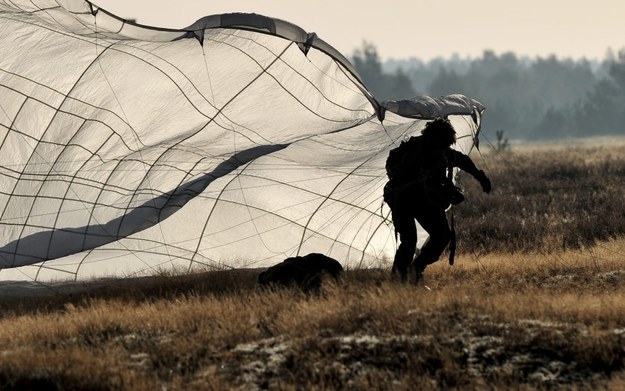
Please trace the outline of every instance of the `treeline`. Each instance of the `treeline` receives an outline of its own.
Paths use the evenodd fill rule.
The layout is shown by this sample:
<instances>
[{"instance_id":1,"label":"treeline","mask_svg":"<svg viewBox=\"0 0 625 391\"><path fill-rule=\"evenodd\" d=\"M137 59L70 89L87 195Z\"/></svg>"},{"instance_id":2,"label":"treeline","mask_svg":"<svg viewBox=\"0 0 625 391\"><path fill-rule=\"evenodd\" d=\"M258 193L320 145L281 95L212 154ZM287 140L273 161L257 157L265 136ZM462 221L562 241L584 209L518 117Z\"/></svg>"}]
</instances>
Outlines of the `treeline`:
<instances>
[{"instance_id":1,"label":"treeline","mask_svg":"<svg viewBox=\"0 0 625 391\"><path fill-rule=\"evenodd\" d=\"M392 60L382 63L375 47L365 43L362 48L354 52L352 60L367 85L379 100L408 98L417 95L438 96L459 93L480 101L486 108L482 129L488 134L494 135L497 130L503 130L506 137L514 139L556 139L602 135L625 135L625 48L616 55L609 53L603 61L559 59L554 56L530 59L510 53L498 55L491 51L485 51L480 58L464 59L456 57L446 60L440 59L424 62L414 58L406 60Z\"/></svg>"}]
</instances>

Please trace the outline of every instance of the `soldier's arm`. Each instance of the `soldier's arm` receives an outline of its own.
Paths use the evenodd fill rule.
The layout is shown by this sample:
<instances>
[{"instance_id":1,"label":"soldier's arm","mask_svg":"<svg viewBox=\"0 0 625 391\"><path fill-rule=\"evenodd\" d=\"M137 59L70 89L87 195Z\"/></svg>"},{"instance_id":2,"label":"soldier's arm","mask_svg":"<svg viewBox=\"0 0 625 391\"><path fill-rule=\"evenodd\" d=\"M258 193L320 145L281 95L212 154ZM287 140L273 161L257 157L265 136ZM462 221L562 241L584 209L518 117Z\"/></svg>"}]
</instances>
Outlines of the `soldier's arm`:
<instances>
[{"instance_id":1,"label":"soldier's arm","mask_svg":"<svg viewBox=\"0 0 625 391\"><path fill-rule=\"evenodd\" d=\"M489 179L483 171L477 168L473 162L470 157L458 151L451 149L449 149L446 154L449 162L453 167L457 167L470 174L479 182L484 192L489 193L491 189L491 184Z\"/></svg>"},{"instance_id":2,"label":"soldier's arm","mask_svg":"<svg viewBox=\"0 0 625 391\"><path fill-rule=\"evenodd\" d=\"M451 149L449 149L446 154L449 162L453 167L457 167L477 178L480 174L481 169L480 171L476 166L470 157L458 151Z\"/></svg>"}]
</instances>

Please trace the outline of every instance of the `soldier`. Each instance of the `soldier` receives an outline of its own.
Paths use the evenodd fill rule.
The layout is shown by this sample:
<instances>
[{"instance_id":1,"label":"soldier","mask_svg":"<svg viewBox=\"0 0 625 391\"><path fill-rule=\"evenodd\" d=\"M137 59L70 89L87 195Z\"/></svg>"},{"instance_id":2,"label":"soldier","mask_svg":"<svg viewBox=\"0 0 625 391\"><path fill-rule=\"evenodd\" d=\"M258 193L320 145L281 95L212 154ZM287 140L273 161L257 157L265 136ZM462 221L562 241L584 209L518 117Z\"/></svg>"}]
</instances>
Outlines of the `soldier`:
<instances>
[{"instance_id":1,"label":"soldier","mask_svg":"<svg viewBox=\"0 0 625 391\"><path fill-rule=\"evenodd\" d=\"M426 124L420 136L412 137L390 153L386 166L389 180L384 189L384 199L391 209L393 223L400 242L395 255L392 272L399 275L402 281L407 281L409 267L414 267L416 274L415 282L419 282L426 267L437 261L451 239L451 231L444 211L451 205L464 201L463 193L451 182L451 171L455 166L470 174L480 183L484 192L488 193L492 190L490 180L483 171L478 169L468 156L449 147L456 142L456 132L448 119L438 118ZM417 238L415 219L429 233L429 238L417 257L413 259L416 250Z\"/></svg>"}]
</instances>

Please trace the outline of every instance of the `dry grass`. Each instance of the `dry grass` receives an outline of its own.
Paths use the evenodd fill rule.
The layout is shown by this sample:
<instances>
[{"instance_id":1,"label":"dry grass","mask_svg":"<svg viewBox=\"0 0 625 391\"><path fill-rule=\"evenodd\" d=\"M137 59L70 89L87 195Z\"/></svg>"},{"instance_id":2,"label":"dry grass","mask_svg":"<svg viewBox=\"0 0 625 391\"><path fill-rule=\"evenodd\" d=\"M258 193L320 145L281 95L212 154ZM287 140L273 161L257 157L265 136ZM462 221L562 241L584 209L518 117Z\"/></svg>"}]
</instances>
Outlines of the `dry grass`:
<instances>
[{"instance_id":1,"label":"dry grass","mask_svg":"<svg viewBox=\"0 0 625 391\"><path fill-rule=\"evenodd\" d=\"M625 235L625 210L623 203L625 196L625 139L614 139L610 144L578 143L559 145L526 146L505 154L487 154L481 159L475 156L479 165L485 167L493 183L493 191L489 196L480 192L479 185L466 174L459 179L466 190L468 201L458 206L456 211L459 233L459 250L463 252L487 253L494 252L518 252L557 251L587 247L596 243Z\"/></svg>"},{"instance_id":2,"label":"dry grass","mask_svg":"<svg viewBox=\"0 0 625 391\"><path fill-rule=\"evenodd\" d=\"M589 226L609 225L607 239L593 234L577 244L552 246L549 239L529 244L536 237L514 229L513 218L498 228L511 235L504 244L482 235L483 245L469 250L466 243L452 268L442 261L428 269L426 277L432 291L390 281L387 270L348 270L339 285L325 284L320 295L307 296L293 290L261 291L254 286L258 271L246 270L89 283L82 292L4 299L0 305L0 387L10 389L118 389L123 390L328 389L405 390L424 389L625 389L625 239L610 222L589 222ZM548 168L536 163L546 157L533 150L514 156L516 162L546 181ZM491 196L491 202L503 202L521 189L503 187L504 167L500 175L491 165L493 180L500 190ZM467 209L456 212L461 220L460 246L479 231L468 226ZM589 156L588 171L599 173L593 166L607 164L590 152L580 151L580 156ZM556 224L545 234L561 239L563 226ZM613 154L613 167L624 167L625 154ZM538 230L544 219L527 219L526 225ZM536 193L548 191L550 185L535 185ZM482 219L494 212L483 205ZM548 153L570 163L569 156ZM578 188L577 197L584 198L585 187ZM613 180L593 179L602 186ZM479 220L479 204L471 217ZM559 170L566 164L554 162L552 166ZM535 199L529 191L522 200ZM555 178L566 178L560 170ZM591 213L601 213L599 205Z\"/></svg>"}]
</instances>

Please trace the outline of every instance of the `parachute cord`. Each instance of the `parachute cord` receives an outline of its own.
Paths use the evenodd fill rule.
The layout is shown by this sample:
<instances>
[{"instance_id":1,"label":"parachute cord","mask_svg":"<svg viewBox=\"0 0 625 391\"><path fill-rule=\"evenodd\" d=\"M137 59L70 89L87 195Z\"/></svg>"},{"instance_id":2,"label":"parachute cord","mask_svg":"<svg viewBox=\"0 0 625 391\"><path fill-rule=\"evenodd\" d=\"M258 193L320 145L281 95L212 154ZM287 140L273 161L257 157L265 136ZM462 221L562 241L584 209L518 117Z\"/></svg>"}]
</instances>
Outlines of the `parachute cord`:
<instances>
[{"instance_id":1,"label":"parachute cord","mask_svg":"<svg viewBox=\"0 0 625 391\"><path fill-rule=\"evenodd\" d=\"M47 260L43 260L39 266L34 280L30 278L32 281L53 291L53 288L37 280L38 277L41 270L44 266ZM60 178L64 178L61 174L54 169L53 164L46 159L37 151L35 146L33 149L33 153L36 154L45 162L50 166L50 170L56 173ZM99 61L98 55L99 57L97 46L98 46L97 39L98 34L97 27L97 19L95 22L96 29L95 34L96 38L95 42L96 46L96 59ZM98 220L93 215L89 210L89 208L82 202L84 208L90 215L94 220L95 222L99 224ZM138 256L130 249L124 246L124 247L140 261L144 263L151 268L149 265ZM70 273L74 275L74 280L76 280L80 266L85 259L79 262L75 272ZM68 190L72 191L76 197L77 201L81 199L73 189L69 188ZM30 277L18 267L16 270L20 273L27 277ZM4 108L0 106L0 107L7 118L10 119ZM25 141L27 141L23 133L20 132L20 134ZM65 181L64 179L61 180Z\"/></svg>"},{"instance_id":2,"label":"parachute cord","mask_svg":"<svg viewBox=\"0 0 625 391\"><path fill-rule=\"evenodd\" d=\"M206 54L204 49L204 45L203 44L201 45L202 49L203 58L205 66L207 77L212 98L212 105L216 107L215 97L214 94L209 70L206 58Z\"/></svg>"},{"instance_id":3,"label":"parachute cord","mask_svg":"<svg viewBox=\"0 0 625 391\"><path fill-rule=\"evenodd\" d=\"M500 152L482 132L481 134L484 138L488 144L495 152L497 156L498 157L502 159L507 166L512 166L512 164L504 155L501 151ZM488 166L480 149L476 148L481 159L485 166L488 167ZM520 183L515 177L516 184L520 186Z\"/></svg>"},{"instance_id":4,"label":"parachute cord","mask_svg":"<svg viewBox=\"0 0 625 391\"><path fill-rule=\"evenodd\" d=\"M484 265L479 258L479 254L475 251L472 251L474 257L474 261L477 263L478 267L478 269L483 271L484 273L488 275L489 278L493 279L493 273L488 270Z\"/></svg>"},{"instance_id":5,"label":"parachute cord","mask_svg":"<svg viewBox=\"0 0 625 391\"><path fill-rule=\"evenodd\" d=\"M382 199L380 206L380 216L384 222L388 221L388 219L384 216L383 211L385 201ZM380 123L382 126L384 130L386 135L388 136L389 140L395 144L395 142L392 138L386 127L382 121L380 121Z\"/></svg>"},{"instance_id":6,"label":"parachute cord","mask_svg":"<svg viewBox=\"0 0 625 391\"><path fill-rule=\"evenodd\" d=\"M548 253L538 247L536 249L537 252L547 259L551 259L556 262L567 268L571 267L562 257L556 254ZM498 151L496 147L492 143L483 133L482 135L488 144L496 153L499 158L504 162L506 166L514 166L504 155L501 151ZM481 159L485 166L488 167L488 166L481 151L477 149ZM517 187L521 188L521 182L514 176L514 180Z\"/></svg>"},{"instance_id":7,"label":"parachute cord","mask_svg":"<svg viewBox=\"0 0 625 391\"><path fill-rule=\"evenodd\" d=\"M396 140L393 140L393 139L388 131L388 130L385 125L381 120L380 123L382 126L385 132L385 133L388 137L391 142L393 142L394 145L396 145Z\"/></svg>"},{"instance_id":8,"label":"parachute cord","mask_svg":"<svg viewBox=\"0 0 625 391\"><path fill-rule=\"evenodd\" d=\"M380 122L385 132L392 144L396 146L398 145L397 143L399 139L393 139L393 138L388 131L387 127L385 126L383 122ZM415 125L416 121L407 129L408 130L409 130ZM406 131L403 135L403 136L405 140Z\"/></svg>"},{"instance_id":9,"label":"parachute cord","mask_svg":"<svg viewBox=\"0 0 625 391\"><path fill-rule=\"evenodd\" d=\"M394 224L384 215L383 209L386 202L384 201L384 197L381 198L383 198L380 205L380 217L386 226L392 225L394 234L395 242L395 250L397 250L397 232L396 232ZM393 140L393 139L385 125L383 121L379 121L389 139L393 144L393 145L397 145L395 140ZM392 214L392 209L391 212Z\"/></svg>"},{"instance_id":10,"label":"parachute cord","mask_svg":"<svg viewBox=\"0 0 625 391\"><path fill-rule=\"evenodd\" d=\"M44 264L49 261L44 259L38 267L34 279L23 271L21 267L13 267L13 269L20 273L25 277L27 277L33 282L53 292L56 292L56 290L50 286L38 280L39 272L44 268ZM68 182L61 178L63 178L62 174L54 169L53 165L49 162L33 147L33 153L35 154L50 166L50 170L59 176L63 181ZM0 108L7 118L10 119L7 113L0 104ZM82 204L85 210L93 217L88 208L83 202ZM77 270L74 272L67 272L74 275L74 282L77 278ZM81 199L75 191L70 189L75 196L77 200ZM23 137L24 141L28 143L28 141L22 132L18 133ZM132 250L126 248L129 252L136 256ZM99 224L100 224L96 217L94 221ZM3 255L0 255L1 258L6 261ZM83 260L79 262L79 266L84 261L84 257ZM143 262L143 260L137 256L138 259ZM6 262L7 266L10 262Z\"/></svg>"},{"instance_id":11,"label":"parachute cord","mask_svg":"<svg viewBox=\"0 0 625 391\"><path fill-rule=\"evenodd\" d=\"M115 99L132 133L135 137L137 151L142 162L144 161L141 147L143 144L138 135L130 123L130 121L114 89L107 76L101 63L98 48L99 47L98 40L99 33L96 14L94 15L95 37L94 44L95 42L96 60L101 72ZM170 253L160 221L157 222L165 250L172 266L173 266L173 259ZM132 250L122 244L122 246L148 267L153 270L155 269L142 259ZM148 173L146 170L144 176L147 181L149 187L153 189ZM154 208L158 210L156 203L153 198L152 200Z\"/></svg>"},{"instance_id":12,"label":"parachute cord","mask_svg":"<svg viewBox=\"0 0 625 391\"><path fill-rule=\"evenodd\" d=\"M35 283L45 287L50 288L46 285L39 281L35 278L34 280L28 275L19 267L13 267L14 270L16 270L24 276L27 277ZM33 153L40 157L43 161L49 164L51 170L53 169L52 165L42 156L36 151L36 148L33 148ZM11 121L11 118L6 111L2 105L0 105L0 108L8 120ZM23 138L26 143L28 143L28 141L22 132L19 132L20 136ZM1 256L3 261L5 261L6 265L11 265L2 254ZM14 125L7 127L7 131L10 132L12 126L15 130ZM39 270L44 266L42 264L36 274L37 275L39 274ZM61 177L60 173L56 173ZM43 261L44 263L47 261Z\"/></svg>"},{"instance_id":13,"label":"parachute cord","mask_svg":"<svg viewBox=\"0 0 625 391\"><path fill-rule=\"evenodd\" d=\"M610 249L603 244L598 243L594 245L594 246L612 254L615 254L623 258L625 257L625 251L619 251L615 249ZM601 258L592 247L588 250L590 251L593 258L593 262L595 266L595 269L598 269L598 266L596 260Z\"/></svg>"},{"instance_id":14,"label":"parachute cord","mask_svg":"<svg viewBox=\"0 0 625 391\"><path fill-rule=\"evenodd\" d=\"M11 120L11 119L6 111L2 105L0 103L0 109L4 114L9 121ZM20 273L25 277L29 277L22 269L18 267L19 268L12 268ZM46 284L42 284L44 283L34 280L34 282L44 287L49 288ZM0 256L4 262L9 266L9 262L5 259L4 255L0 254ZM9 127L7 127L7 131L11 131Z\"/></svg>"}]
</instances>

